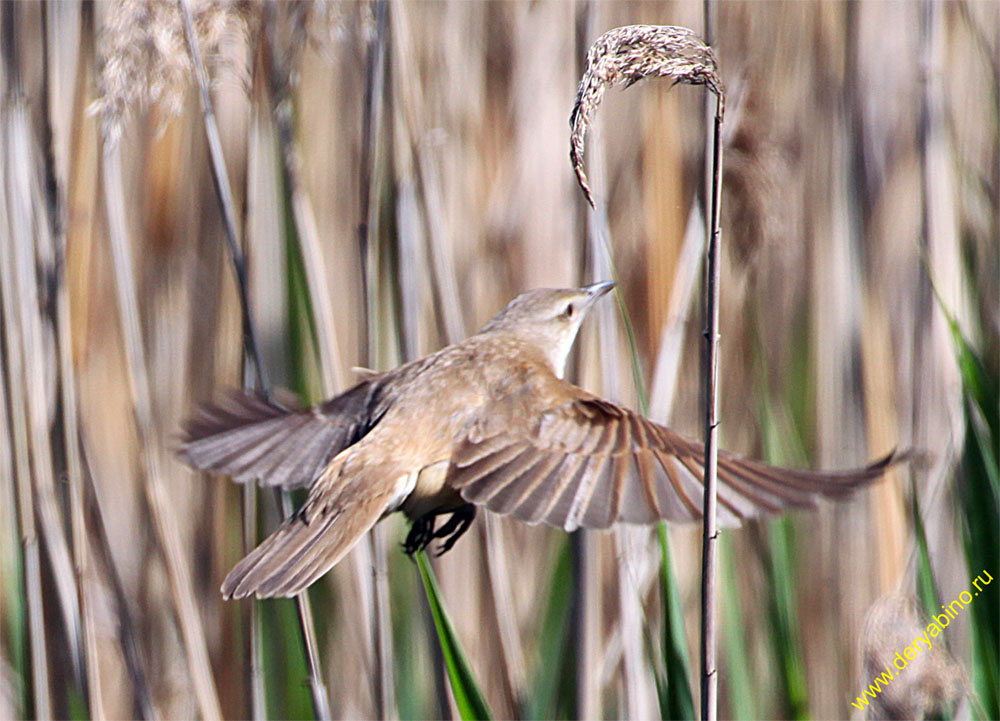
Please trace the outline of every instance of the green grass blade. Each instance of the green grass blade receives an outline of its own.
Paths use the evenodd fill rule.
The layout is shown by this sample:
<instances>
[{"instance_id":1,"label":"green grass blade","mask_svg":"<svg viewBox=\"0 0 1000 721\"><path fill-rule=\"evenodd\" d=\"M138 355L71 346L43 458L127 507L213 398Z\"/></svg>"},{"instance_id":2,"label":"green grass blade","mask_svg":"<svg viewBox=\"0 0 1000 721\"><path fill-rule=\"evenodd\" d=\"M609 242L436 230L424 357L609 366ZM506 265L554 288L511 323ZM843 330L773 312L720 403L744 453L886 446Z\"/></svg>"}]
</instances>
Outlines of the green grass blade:
<instances>
[{"instance_id":1,"label":"green grass blade","mask_svg":"<svg viewBox=\"0 0 1000 721\"><path fill-rule=\"evenodd\" d=\"M917 547L917 569L916 578L917 594L923 608L933 617L939 610L939 597L933 575L928 544L919 504L915 483L910 496L910 510Z\"/></svg>"},{"instance_id":2,"label":"green grass blade","mask_svg":"<svg viewBox=\"0 0 1000 721\"><path fill-rule=\"evenodd\" d=\"M307 682L309 675L294 601L287 599L274 599L260 602L260 622L263 633L262 641L265 648L263 656L263 670L265 679L267 715L271 718L310 719L316 718Z\"/></svg>"},{"instance_id":3,"label":"green grass blade","mask_svg":"<svg viewBox=\"0 0 1000 721\"><path fill-rule=\"evenodd\" d=\"M306 402L314 402L322 398L318 380L320 375L317 363L315 318L306 279L306 273L286 192L282 197L284 209L285 228L286 284L289 330L288 359L290 371L290 387Z\"/></svg>"},{"instance_id":4,"label":"green grass blade","mask_svg":"<svg viewBox=\"0 0 1000 721\"><path fill-rule=\"evenodd\" d=\"M967 428L962 460L961 506L964 547L970 575L995 574L1000 566L1000 509L995 451L1000 441L997 431L998 400L996 374L989 374L962 335L956 332L956 339L959 346L965 399L963 404ZM973 653L973 685L982 707L983 718L1000 719L1000 622L996 610L1000 605L1000 585L988 584L971 605Z\"/></svg>"},{"instance_id":5,"label":"green grass blade","mask_svg":"<svg viewBox=\"0 0 1000 721\"><path fill-rule=\"evenodd\" d=\"M425 621L426 609L419 603L420 579L412 573L412 561L402 552L388 554L391 599L390 606L395 609L408 608L414 612L394 614L392 620L393 641L396 652L393 657L396 688L399 692L397 698L398 718L402 720L433 718L443 716L447 711L438 709L436 705L437 699L433 692L433 677L437 667L433 660L433 646L428 636L429 626ZM403 528L403 521L395 522L388 520L393 535Z\"/></svg>"},{"instance_id":6,"label":"green grass blade","mask_svg":"<svg viewBox=\"0 0 1000 721\"><path fill-rule=\"evenodd\" d=\"M772 523L769 530L770 552L766 565L770 582L771 593L768 602L768 613L770 620L771 641L774 647L774 655L780 664L779 678L782 688L785 707L783 715L793 719L810 719L807 682L804 674L805 664L798 633L799 626L795 609L794 554L794 529L790 518L784 517Z\"/></svg>"},{"instance_id":7,"label":"green grass blade","mask_svg":"<svg viewBox=\"0 0 1000 721\"><path fill-rule=\"evenodd\" d=\"M451 621L445 609L437 583L425 553L422 551L415 554L415 558L436 629L451 686L460 717L466 721L476 719L491 719L493 716L482 692L474 677L470 666L461 646Z\"/></svg>"},{"instance_id":8,"label":"green grass blade","mask_svg":"<svg viewBox=\"0 0 1000 721\"><path fill-rule=\"evenodd\" d=\"M726 661L726 683L725 688L731 718L740 721L761 718L756 706L750 670L750 661L744 631L744 621L740 602L741 594L737 587L739 572L735 565L732 535L724 532L721 538L721 558L723 590L721 595L723 618L724 649Z\"/></svg>"},{"instance_id":9,"label":"green grass blade","mask_svg":"<svg viewBox=\"0 0 1000 721\"><path fill-rule=\"evenodd\" d=\"M538 657L531 697L528 703L528 717L534 719L570 719L573 711L575 672L569 645L570 639L570 621L573 611L573 559L568 538L562 538L556 561L552 573L546 605L538 632Z\"/></svg>"},{"instance_id":10,"label":"green grass blade","mask_svg":"<svg viewBox=\"0 0 1000 721\"><path fill-rule=\"evenodd\" d=\"M778 678L782 690L783 716L794 719L810 719L808 687L804 672L805 664L796 609L795 577L796 559L793 520L786 516L767 524L770 552L762 558L769 581L768 616L769 635L775 661L779 666ZM766 390L761 395L762 399L760 416L765 460L780 463L787 461L777 439L798 439L794 429L781 424L768 400L769 396ZM797 454L804 453L800 443Z\"/></svg>"},{"instance_id":11,"label":"green grass blade","mask_svg":"<svg viewBox=\"0 0 1000 721\"><path fill-rule=\"evenodd\" d=\"M664 624L663 647L666 675L665 694L660 693L660 710L662 719L695 719L695 709L688 676L689 660L681 605L676 582L673 575L666 524L661 522L658 527L658 533L661 551L661 581L663 585L662 599Z\"/></svg>"},{"instance_id":12,"label":"green grass blade","mask_svg":"<svg viewBox=\"0 0 1000 721\"><path fill-rule=\"evenodd\" d=\"M916 484L913 484L910 496L910 513L913 525L917 548L917 564L915 581L918 599L928 615L932 618L939 610L939 597L934 579L926 533L921 514ZM953 717L954 708L946 708L941 710L941 721L950 721Z\"/></svg>"},{"instance_id":13,"label":"green grass blade","mask_svg":"<svg viewBox=\"0 0 1000 721\"><path fill-rule=\"evenodd\" d=\"M992 449L984 445L979 434L967 431L962 461L961 504L965 553L970 575L985 579L997 575L1000 564L1000 518L995 487L995 466L991 479L990 452L1000 440L995 434L990 441ZM982 707L982 718L991 719L1000 718L1000 623L997 612L1000 607L1000 585L991 582L982 589L971 605L973 653L973 685ZM965 401L966 420L970 428L975 425L973 400L967 395Z\"/></svg>"},{"instance_id":14,"label":"green grass blade","mask_svg":"<svg viewBox=\"0 0 1000 721\"><path fill-rule=\"evenodd\" d=\"M1000 569L1000 481L997 467L996 450L1000 444L1000 373L983 362L934 288L937 301L947 320L952 337L963 386L963 407L967 430L962 455L959 511L967 564L971 577L993 577ZM1000 618L996 611L1000 604L1000 586L990 583L982 588L971 605L973 660L972 673L973 685L979 704L972 704L977 716L988 719L1000 718Z\"/></svg>"}]
</instances>

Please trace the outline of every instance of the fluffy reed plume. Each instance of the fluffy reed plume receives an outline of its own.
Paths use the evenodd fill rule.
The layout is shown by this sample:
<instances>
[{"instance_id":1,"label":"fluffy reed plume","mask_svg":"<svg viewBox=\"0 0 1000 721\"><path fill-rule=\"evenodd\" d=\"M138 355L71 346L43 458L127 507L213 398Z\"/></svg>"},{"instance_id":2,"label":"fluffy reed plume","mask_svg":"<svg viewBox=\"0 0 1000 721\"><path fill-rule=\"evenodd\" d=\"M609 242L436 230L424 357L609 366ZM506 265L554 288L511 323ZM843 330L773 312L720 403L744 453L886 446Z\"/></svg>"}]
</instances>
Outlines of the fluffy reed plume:
<instances>
[{"instance_id":1,"label":"fluffy reed plume","mask_svg":"<svg viewBox=\"0 0 1000 721\"><path fill-rule=\"evenodd\" d=\"M944 647L943 637L938 637L929 650L922 650L900 673L893 667L895 678L868 704L866 719L903 719L942 718L954 711L955 704L965 691L964 675L960 666ZM861 634L862 672L861 684L863 689L893 664L896 656L913 643L914 638L926 636L927 619L911 596L894 594L879 599L869 608Z\"/></svg>"},{"instance_id":2,"label":"fluffy reed plume","mask_svg":"<svg viewBox=\"0 0 1000 721\"><path fill-rule=\"evenodd\" d=\"M157 103L167 118L180 113L188 86L193 77L191 57L188 51L179 6L174 0L118 0L111 9L99 36L98 46L101 68L99 79L99 96L89 110L101 116L104 136L108 142L117 143L129 113ZM204 54L214 54L229 32L246 32L254 4L238 0L195 0L191 3L196 31Z\"/></svg>"},{"instance_id":3,"label":"fluffy reed plume","mask_svg":"<svg viewBox=\"0 0 1000 721\"><path fill-rule=\"evenodd\" d=\"M586 69L579 84L575 103L570 118L570 124L572 129L570 158L579 183L592 207L594 203L584 168L584 144L586 132L607 87L622 83L626 88L645 78L659 77L672 79L674 84L706 85L718 97L724 92L714 53L695 33L687 28L671 26L632 25L612 29L597 39L588 52Z\"/></svg>"},{"instance_id":4,"label":"fluffy reed plume","mask_svg":"<svg viewBox=\"0 0 1000 721\"><path fill-rule=\"evenodd\" d=\"M746 264L761 247L772 247L783 238L798 238L801 232L793 204L785 202L783 195L791 185L794 175L796 158L794 152L773 129L774 125L766 110L749 98L743 113L732 111L729 118L740 117L731 136L725 143L726 159L726 172L723 180L726 202L722 210L725 227L740 230L731 234L730 246L740 264Z\"/></svg>"}]
</instances>

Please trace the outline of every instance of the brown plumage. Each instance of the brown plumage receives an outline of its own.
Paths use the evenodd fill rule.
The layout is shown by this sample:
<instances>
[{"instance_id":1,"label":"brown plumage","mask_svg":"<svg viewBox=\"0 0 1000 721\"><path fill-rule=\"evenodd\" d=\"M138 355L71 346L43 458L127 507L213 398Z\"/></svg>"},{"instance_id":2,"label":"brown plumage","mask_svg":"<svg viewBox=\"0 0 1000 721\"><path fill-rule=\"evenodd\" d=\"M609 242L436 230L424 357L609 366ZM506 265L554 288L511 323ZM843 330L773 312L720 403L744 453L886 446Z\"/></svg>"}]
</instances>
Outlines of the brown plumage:
<instances>
[{"instance_id":1,"label":"brown plumage","mask_svg":"<svg viewBox=\"0 0 1000 721\"><path fill-rule=\"evenodd\" d=\"M386 373L372 375L340 396L307 410L233 393L189 421L180 455L194 467L230 474L235 480L289 488L311 484L308 498L300 510L235 567L221 587L225 598L295 595L331 568L382 516L400 509L414 522L404 547L411 553L442 537L446 551L471 524L477 505L531 523L541 522L564 529L607 528L618 522L693 521L701 516L703 447L635 413L582 390L561 378L567 356L585 313L613 284L603 283L581 289L537 290L519 296L474 337ZM795 507L814 507L820 496L839 498L876 479L903 456L893 453L865 468L838 473L799 471L773 467L723 452L719 458L719 525L738 525L742 520ZM436 515L453 514L442 527L435 529Z\"/></svg>"}]
</instances>

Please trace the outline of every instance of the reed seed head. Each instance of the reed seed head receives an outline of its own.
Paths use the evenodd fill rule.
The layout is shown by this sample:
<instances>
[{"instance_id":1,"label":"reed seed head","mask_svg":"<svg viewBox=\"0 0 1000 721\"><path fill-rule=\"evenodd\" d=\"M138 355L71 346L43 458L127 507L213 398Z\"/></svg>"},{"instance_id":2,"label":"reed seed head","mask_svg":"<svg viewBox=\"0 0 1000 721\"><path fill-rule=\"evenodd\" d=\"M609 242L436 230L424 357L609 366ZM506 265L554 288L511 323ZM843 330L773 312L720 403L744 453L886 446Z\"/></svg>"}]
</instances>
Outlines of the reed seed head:
<instances>
[{"instance_id":1,"label":"reed seed head","mask_svg":"<svg viewBox=\"0 0 1000 721\"><path fill-rule=\"evenodd\" d=\"M175 0L118 0L110 10L106 22L99 35L98 45L101 68L98 82L100 95L90 108L90 112L101 115L104 140L112 144L118 141L130 113L156 103L168 118L180 113L188 85L193 79L192 64L179 7ZM191 5L195 29L204 56L209 57L216 53L226 34L234 31L246 34L249 15L253 12L253 5L242 0L192 0Z\"/></svg>"},{"instance_id":2,"label":"reed seed head","mask_svg":"<svg viewBox=\"0 0 1000 721\"><path fill-rule=\"evenodd\" d=\"M586 68L579 84L575 103L570 117L571 133L570 158L579 183L592 207L594 203L584 168L584 144L586 132L607 87L622 83L626 88L645 78L658 77L672 79L674 84L681 83L706 86L721 99L724 95L724 87L717 71L717 63L713 50L690 29L674 26L631 25L616 28L605 33L589 48Z\"/></svg>"},{"instance_id":3,"label":"reed seed head","mask_svg":"<svg viewBox=\"0 0 1000 721\"><path fill-rule=\"evenodd\" d=\"M951 710L964 693L966 686L962 668L946 649L943 636L931 637L926 633L930 619L922 612L916 599L907 595L892 594L876 601L867 612L861 637L862 669L861 689L865 687L889 668L895 677L869 704L866 713L866 719L940 718ZM907 660L904 671L893 665L897 656L912 645L916 647L917 657ZM924 636L928 638L929 650L923 640Z\"/></svg>"}]
</instances>

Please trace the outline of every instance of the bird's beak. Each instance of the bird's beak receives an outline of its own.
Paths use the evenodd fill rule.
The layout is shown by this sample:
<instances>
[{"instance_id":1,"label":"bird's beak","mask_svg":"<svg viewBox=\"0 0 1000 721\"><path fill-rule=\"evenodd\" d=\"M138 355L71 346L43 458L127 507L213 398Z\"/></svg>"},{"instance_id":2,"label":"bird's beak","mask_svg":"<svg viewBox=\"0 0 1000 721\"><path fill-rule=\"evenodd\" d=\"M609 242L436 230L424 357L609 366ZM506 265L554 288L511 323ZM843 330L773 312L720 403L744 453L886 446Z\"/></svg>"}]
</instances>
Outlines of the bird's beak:
<instances>
[{"instance_id":1,"label":"bird's beak","mask_svg":"<svg viewBox=\"0 0 1000 721\"><path fill-rule=\"evenodd\" d=\"M589 295L586 301L586 305L590 306L600 298L612 290L616 286L616 282L605 281L586 286L580 289Z\"/></svg>"}]
</instances>

